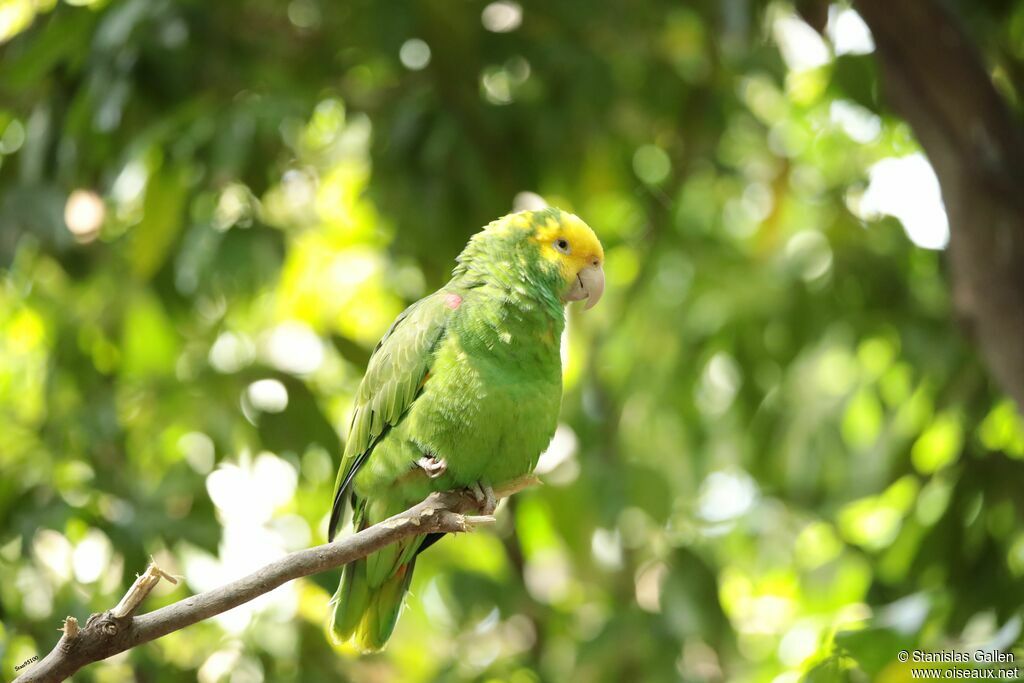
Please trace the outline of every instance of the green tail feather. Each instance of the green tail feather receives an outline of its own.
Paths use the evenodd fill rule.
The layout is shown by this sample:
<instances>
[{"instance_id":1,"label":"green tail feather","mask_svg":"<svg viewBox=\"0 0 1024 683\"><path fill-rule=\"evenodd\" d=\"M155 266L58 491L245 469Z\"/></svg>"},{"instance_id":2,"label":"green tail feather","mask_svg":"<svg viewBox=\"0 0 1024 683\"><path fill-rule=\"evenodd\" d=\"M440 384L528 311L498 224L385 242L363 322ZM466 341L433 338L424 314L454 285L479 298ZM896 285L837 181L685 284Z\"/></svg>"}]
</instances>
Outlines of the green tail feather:
<instances>
[{"instance_id":1,"label":"green tail feather","mask_svg":"<svg viewBox=\"0 0 1024 683\"><path fill-rule=\"evenodd\" d=\"M331 637L338 643L352 641L361 651L370 652L382 650L393 631L413 574L414 560L400 565L395 571L376 586L372 586L367 576L368 561L364 559L347 565L343 570L330 625Z\"/></svg>"}]
</instances>

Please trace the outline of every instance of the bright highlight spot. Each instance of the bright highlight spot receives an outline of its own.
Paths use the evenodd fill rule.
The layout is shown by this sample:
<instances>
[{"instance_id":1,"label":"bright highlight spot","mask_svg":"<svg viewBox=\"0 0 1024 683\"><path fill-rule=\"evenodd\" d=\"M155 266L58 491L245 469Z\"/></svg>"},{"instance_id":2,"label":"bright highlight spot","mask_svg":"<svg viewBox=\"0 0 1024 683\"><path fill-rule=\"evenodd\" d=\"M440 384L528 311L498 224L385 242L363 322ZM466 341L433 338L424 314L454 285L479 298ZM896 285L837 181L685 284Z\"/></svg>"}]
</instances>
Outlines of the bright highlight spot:
<instances>
[{"instance_id":1,"label":"bright highlight spot","mask_svg":"<svg viewBox=\"0 0 1024 683\"><path fill-rule=\"evenodd\" d=\"M788 14L777 17L772 26L773 35L788 69L797 72L819 67L829 62L831 58L828 47L817 32L810 26L793 14Z\"/></svg>"},{"instance_id":2,"label":"bright highlight spot","mask_svg":"<svg viewBox=\"0 0 1024 683\"><path fill-rule=\"evenodd\" d=\"M201 683L215 683L227 677L238 661L240 654L236 648L225 650L220 650L209 656L200 668L197 675L197 680Z\"/></svg>"},{"instance_id":3,"label":"bright highlight spot","mask_svg":"<svg viewBox=\"0 0 1024 683\"><path fill-rule=\"evenodd\" d=\"M622 565L622 539L617 529L605 529L599 528L594 531L591 541L591 552L598 564L609 569L619 569Z\"/></svg>"},{"instance_id":4,"label":"bright highlight spot","mask_svg":"<svg viewBox=\"0 0 1024 683\"><path fill-rule=\"evenodd\" d=\"M223 532L217 557L188 545L181 552L185 576L193 592L208 590L252 571L279 558L298 541L309 541L309 530L300 517L293 515L274 516L278 510L293 501L298 481L298 472L290 463L269 452L265 452L252 459L247 452L242 454L238 463L224 463L206 478L207 490L223 525ZM255 614L262 614L262 619L281 622L293 620L297 606L297 592L294 584L286 584L263 596L216 617L216 621L229 632L238 633L246 629Z\"/></svg>"},{"instance_id":5,"label":"bright highlight spot","mask_svg":"<svg viewBox=\"0 0 1024 683\"><path fill-rule=\"evenodd\" d=\"M713 472L703 482L699 496L698 507L699 516L709 522L723 522L731 520L744 514L753 506L758 492L756 483L747 473L739 470Z\"/></svg>"},{"instance_id":6,"label":"bright highlight spot","mask_svg":"<svg viewBox=\"0 0 1024 683\"><path fill-rule=\"evenodd\" d=\"M785 256L804 281L812 281L826 274L832 265L833 259L832 251L827 239L819 232L812 230L803 230L793 235L787 242L785 249Z\"/></svg>"},{"instance_id":7,"label":"bright highlight spot","mask_svg":"<svg viewBox=\"0 0 1024 683\"><path fill-rule=\"evenodd\" d=\"M534 210L541 210L548 207L548 203L540 195L533 192L524 191L516 194L513 200L513 211Z\"/></svg>"},{"instance_id":8,"label":"bright highlight spot","mask_svg":"<svg viewBox=\"0 0 1024 683\"><path fill-rule=\"evenodd\" d=\"M260 453L251 463L244 455L241 464L226 464L219 467L207 477L207 489L214 504L228 524L238 521L257 523L269 520L276 508L292 500L298 477L294 467L286 461L270 453Z\"/></svg>"},{"instance_id":9,"label":"bright highlight spot","mask_svg":"<svg viewBox=\"0 0 1024 683\"><path fill-rule=\"evenodd\" d=\"M178 447L183 453L188 463L196 472L204 475L209 474L213 467L215 460L215 444L209 436L200 432L190 432L181 436L178 441Z\"/></svg>"},{"instance_id":10,"label":"bright highlight spot","mask_svg":"<svg viewBox=\"0 0 1024 683\"><path fill-rule=\"evenodd\" d=\"M292 24L297 27L303 29L312 29L319 25L321 18L320 10L316 3L309 0L294 0L289 4L287 12L288 17Z\"/></svg>"},{"instance_id":11,"label":"bright highlight spot","mask_svg":"<svg viewBox=\"0 0 1024 683\"><path fill-rule=\"evenodd\" d=\"M739 389L742 379L739 367L735 360L727 353L723 351L715 354L710 360L705 368L698 386L696 398L698 406L704 412L713 416L722 415L729 409Z\"/></svg>"},{"instance_id":12,"label":"bright highlight spot","mask_svg":"<svg viewBox=\"0 0 1024 683\"><path fill-rule=\"evenodd\" d=\"M0 44L16 35L30 24L35 15L34 3L27 0L16 0L12 2L0 3Z\"/></svg>"},{"instance_id":13,"label":"bright highlight spot","mask_svg":"<svg viewBox=\"0 0 1024 683\"><path fill-rule=\"evenodd\" d=\"M863 219L875 219L882 215L889 215L899 219L911 241L922 248L933 249L942 249L947 246L949 238L949 227L938 180L933 169L923 154L917 153L905 157L884 159L873 165L869 171L870 183L856 209L857 214Z\"/></svg>"},{"instance_id":14,"label":"bright highlight spot","mask_svg":"<svg viewBox=\"0 0 1024 683\"><path fill-rule=\"evenodd\" d=\"M77 241L84 243L92 242L98 235L105 217L105 207L101 198L94 191L78 189L70 194L66 203L64 214L65 224Z\"/></svg>"},{"instance_id":15,"label":"bright highlight spot","mask_svg":"<svg viewBox=\"0 0 1024 683\"><path fill-rule=\"evenodd\" d=\"M830 16L826 31L836 55L850 54L855 55L868 54L874 51L875 47L871 32L859 14L853 9L838 9L834 4L830 9Z\"/></svg>"},{"instance_id":16,"label":"bright highlight spot","mask_svg":"<svg viewBox=\"0 0 1024 683\"><path fill-rule=\"evenodd\" d=\"M211 348L208 357L211 366L217 371L225 374L236 372L254 361L255 351L253 343L244 335L226 332L218 336Z\"/></svg>"},{"instance_id":17,"label":"bright highlight spot","mask_svg":"<svg viewBox=\"0 0 1024 683\"><path fill-rule=\"evenodd\" d=\"M250 217L252 197L247 187L238 183L234 183L225 188L220 195L214 214L213 227L219 231L225 231L238 224L242 227L248 227L251 221Z\"/></svg>"},{"instance_id":18,"label":"bright highlight spot","mask_svg":"<svg viewBox=\"0 0 1024 683\"><path fill-rule=\"evenodd\" d=\"M23 144L26 138L26 133L24 125L17 119L12 119L0 137L0 154L12 154L18 151Z\"/></svg>"},{"instance_id":19,"label":"bright highlight spot","mask_svg":"<svg viewBox=\"0 0 1024 683\"><path fill-rule=\"evenodd\" d=\"M483 72L481 76L481 86L484 95L488 102L500 105L509 104L512 100L512 93L511 82L508 72L502 68L494 67L490 67Z\"/></svg>"},{"instance_id":20,"label":"bright highlight spot","mask_svg":"<svg viewBox=\"0 0 1024 683\"><path fill-rule=\"evenodd\" d=\"M289 321L279 325L269 332L264 341L264 353L270 364L282 371L297 375L307 375L317 370L322 365L324 358L324 346L321 340L309 326L299 322Z\"/></svg>"},{"instance_id":21,"label":"bright highlight spot","mask_svg":"<svg viewBox=\"0 0 1024 683\"><path fill-rule=\"evenodd\" d=\"M668 567L662 562L656 562L641 568L637 573L635 580L635 597L638 604L643 610L653 613L661 612L661 591L664 581L668 574Z\"/></svg>"},{"instance_id":22,"label":"bright highlight spot","mask_svg":"<svg viewBox=\"0 0 1024 683\"><path fill-rule=\"evenodd\" d=\"M793 626L782 638L778 647L778 655L781 662L787 666L792 667L799 666L817 652L819 639L819 629L814 623L807 621L802 621Z\"/></svg>"},{"instance_id":23,"label":"bright highlight spot","mask_svg":"<svg viewBox=\"0 0 1024 683\"><path fill-rule=\"evenodd\" d=\"M421 70L429 64L431 57L431 51L427 43L415 37L404 42L401 47L399 53L399 58L403 66L411 70Z\"/></svg>"},{"instance_id":24,"label":"bright highlight spot","mask_svg":"<svg viewBox=\"0 0 1024 683\"><path fill-rule=\"evenodd\" d=\"M245 392L250 404L258 410L269 413L279 413L285 410L288 404L288 392L283 383L276 379L264 379L251 383Z\"/></svg>"},{"instance_id":25,"label":"bright highlight spot","mask_svg":"<svg viewBox=\"0 0 1024 683\"><path fill-rule=\"evenodd\" d=\"M514 57L507 60L503 66L489 66L481 72L480 83L481 93L486 100L492 104L501 105L508 104L514 100L515 90L528 80L531 72L531 68L528 61L521 57Z\"/></svg>"},{"instance_id":26,"label":"bright highlight spot","mask_svg":"<svg viewBox=\"0 0 1024 683\"><path fill-rule=\"evenodd\" d=\"M97 581L103 574L104 570L109 566L113 551L110 540L99 530L91 529L75 549L72 558L75 578L78 583L89 583Z\"/></svg>"},{"instance_id":27,"label":"bright highlight spot","mask_svg":"<svg viewBox=\"0 0 1024 683\"><path fill-rule=\"evenodd\" d=\"M578 448L578 439L572 428L565 424L559 424L553 438L546 451L542 453L534 470L537 475L546 475L573 458Z\"/></svg>"},{"instance_id":28,"label":"bright highlight spot","mask_svg":"<svg viewBox=\"0 0 1024 683\"><path fill-rule=\"evenodd\" d=\"M830 104L829 115L830 120L855 142L865 144L875 141L881 133L882 128L881 119L867 109L846 100L835 100Z\"/></svg>"},{"instance_id":29,"label":"bright highlight spot","mask_svg":"<svg viewBox=\"0 0 1024 683\"><path fill-rule=\"evenodd\" d=\"M64 535L51 529L42 529L35 534L33 545L33 552L39 564L50 572L60 583L70 579L72 572L72 546Z\"/></svg>"},{"instance_id":30,"label":"bright highlight spot","mask_svg":"<svg viewBox=\"0 0 1024 683\"><path fill-rule=\"evenodd\" d=\"M147 183L148 177L148 172L142 161L134 160L125 165L115 180L111 189L111 197L119 204L126 204L140 199Z\"/></svg>"},{"instance_id":31,"label":"bright highlight spot","mask_svg":"<svg viewBox=\"0 0 1024 683\"><path fill-rule=\"evenodd\" d=\"M576 456L578 449L578 439L574 431L568 425L559 424L552 440L545 452L541 454L535 469L536 474L545 476L545 482L550 485L561 486L568 485L577 479L580 473L580 464Z\"/></svg>"},{"instance_id":32,"label":"bright highlight spot","mask_svg":"<svg viewBox=\"0 0 1024 683\"><path fill-rule=\"evenodd\" d=\"M505 0L498 0L487 5L482 12L481 19L483 26L489 31L500 33L515 31L522 24L522 7L518 3Z\"/></svg>"},{"instance_id":33,"label":"bright highlight spot","mask_svg":"<svg viewBox=\"0 0 1024 683\"><path fill-rule=\"evenodd\" d=\"M533 597L540 602L547 604L557 603L565 598L569 590L572 575L569 561L564 552L557 548L546 548L529 559L524 569L524 579L528 590Z\"/></svg>"}]
</instances>

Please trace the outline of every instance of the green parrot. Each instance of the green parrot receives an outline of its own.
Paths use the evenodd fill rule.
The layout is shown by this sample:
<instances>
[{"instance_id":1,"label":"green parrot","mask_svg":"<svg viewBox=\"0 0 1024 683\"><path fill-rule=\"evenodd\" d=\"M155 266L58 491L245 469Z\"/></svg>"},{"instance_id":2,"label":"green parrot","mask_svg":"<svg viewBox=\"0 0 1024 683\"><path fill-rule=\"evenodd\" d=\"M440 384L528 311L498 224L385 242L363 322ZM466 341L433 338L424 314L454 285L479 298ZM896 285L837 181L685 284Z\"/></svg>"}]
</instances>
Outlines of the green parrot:
<instances>
[{"instance_id":1,"label":"green parrot","mask_svg":"<svg viewBox=\"0 0 1024 683\"><path fill-rule=\"evenodd\" d=\"M604 289L603 248L593 231L575 215L553 208L511 214L493 222L473 236L459 257L450 282L402 312L375 348L356 396L349 433L338 474L327 536L333 541L349 496L357 531L410 508L433 492L467 487L486 497L487 508L494 510L493 486L530 473L554 434L562 397L560 341L566 302L586 300L586 309L596 304ZM417 555L439 539L441 534L424 534L387 547L344 567L328 631L335 643L351 642L362 651L381 650L391 635L412 576Z\"/></svg>"}]
</instances>

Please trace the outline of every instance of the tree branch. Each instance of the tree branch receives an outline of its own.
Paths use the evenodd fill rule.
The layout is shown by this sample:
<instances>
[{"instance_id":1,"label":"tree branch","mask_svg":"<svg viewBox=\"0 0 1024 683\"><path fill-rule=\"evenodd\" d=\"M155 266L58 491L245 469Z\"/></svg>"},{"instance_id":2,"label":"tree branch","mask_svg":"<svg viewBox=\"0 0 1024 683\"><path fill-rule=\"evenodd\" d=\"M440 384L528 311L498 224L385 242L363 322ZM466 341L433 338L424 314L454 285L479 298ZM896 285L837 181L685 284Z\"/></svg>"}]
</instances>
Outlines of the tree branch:
<instances>
[{"instance_id":1,"label":"tree branch","mask_svg":"<svg viewBox=\"0 0 1024 683\"><path fill-rule=\"evenodd\" d=\"M480 504L471 493L464 491L434 492L420 503L401 513L359 532L331 543L294 552L246 576L215 589L179 601L144 615L132 616L139 605L161 578L176 581L153 564L139 577L115 608L90 617L84 628L79 628L77 620L69 615L62 626L63 635L49 654L15 679L15 683L53 683L64 680L86 665L130 649L209 618L250 601L289 581L343 566L404 538L427 533L454 533L471 531L478 525L493 522L493 517L468 514L480 510ZM501 499L540 482L534 476L526 476L495 488L495 496Z\"/></svg>"}]
</instances>

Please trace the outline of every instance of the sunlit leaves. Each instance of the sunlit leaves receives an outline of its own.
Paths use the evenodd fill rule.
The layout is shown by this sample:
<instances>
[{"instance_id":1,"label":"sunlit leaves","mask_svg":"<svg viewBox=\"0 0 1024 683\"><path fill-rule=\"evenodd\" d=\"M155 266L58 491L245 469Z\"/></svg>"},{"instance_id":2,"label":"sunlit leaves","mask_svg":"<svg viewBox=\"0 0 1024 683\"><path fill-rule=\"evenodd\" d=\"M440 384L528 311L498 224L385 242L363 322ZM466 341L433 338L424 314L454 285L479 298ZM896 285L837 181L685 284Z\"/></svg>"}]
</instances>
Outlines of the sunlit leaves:
<instances>
[{"instance_id":1,"label":"sunlit leaves","mask_svg":"<svg viewBox=\"0 0 1024 683\"><path fill-rule=\"evenodd\" d=\"M865 449L874 444L881 431L883 416L881 406L874 393L868 390L860 390L850 401L847 405L842 424L842 431L844 439L851 448L859 450Z\"/></svg>"},{"instance_id":2,"label":"sunlit leaves","mask_svg":"<svg viewBox=\"0 0 1024 683\"><path fill-rule=\"evenodd\" d=\"M1024 422L1010 399L1005 399L991 410L979 427L979 436L984 446L991 450L1001 450L1007 454L1019 458L1024 456Z\"/></svg>"},{"instance_id":3,"label":"sunlit leaves","mask_svg":"<svg viewBox=\"0 0 1024 683\"><path fill-rule=\"evenodd\" d=\"M142 377L164 375L172 375L177 361L180 345L177 333L160 301L150 294L144 292L131 297L127 303L120 347L121 355L121 369L126 377Z\"/></svg>"},{"instance_id":4,"label":"sunlit leaves","mask_svg":"<svg viewBox=\"0 0 1024 683\"><path fill-rule=\"evenodd\" d=\"M924 525L929 526L935 523L946 511L952 492L952 486L950 481L941 477L934 477L923 487L916 503L916 514L919 521Z\"/></svg>"},{"instance_id":5,"label":"sunlit leaves","mask_svg":"<svg viewBox=\"0 0 1024 683\"><path fill-rule=\"evenodd\" d=\"M11 293L0 293L0 327L0 400L12 410L19 421L29 425L35 425L45 415L44 384L47 374L46 357L50 342L46 323L39 313L28 306L16 304Z\"/></svg>"},{"instance_id":6,"label":"sunlit leaves","mask_svg":"<svg viewBox=\"0 0 1024 683\"><path fill-rule=\"evenodd\" d=\"M7 41L29 26L38 12L51 10L56 0L49 0L49 2L40 2L36 0L13 0L0 7L0 43Z\"/></svg>"},{"instance_id":7,"label":"sunlit leaves","mask_svg":"<svg viewBox=\"0 0 1024 683\"><path fill-rule=\"evenodd\" d=\"M645 182L652 185L657 185L667 178L671 170L671 162L665 151L656 145L646 145L639 148L633 156L633 168L638 177Z\"/></svg>"},{"instance_id":8,"label":"sunlit leaves","mask_svg":"<svg viewBox=\"0 0 1024 683\"><path fill-rule=\"evenodd\" d=\"M182 226L182 216L186 194L187 170L179 168L171 168L151 177L145 191L145 198L143 204L143 216L139 224L132 231L130 256L132 272L143 278L150 278L167 258L168 252Z\"/></svg>"},{"instance_id":9,"label":"sunlit leaves","mask_svg":"<svg viewBox=\"0 0 1024 683\"><path fill-rule=\"evenodd\" d=\"M812 569L832 560L839 555L843 547L833 528L829 524L822 522L814 522L809 524L801 531L796 540L794 550L796 560L804 567Z\"/></svg>"},{"instance_id":10,"label":"sunlit leaves","mask_svg":"<svg viewBox=\"0 0 1024 683\"><path fill-rule=\"evenodd\" d=\"M401 304L386 286L385 275L386 263L376 250L365 247L338 248L319 236L309 235L296 243L282 277L282 312L321 329L332 330L368 345L374 344L401 309Z\"/></svg>"},{"instance_id":11,"label":"sunlit leaves","mask_svg":"<svg viewBox=\"0 0 1024 683\"><path fill-rule=\"evenodd\" d=\"M838 515L839 527L845 537L851 542L871 550L879 550L886 547L895 539L904 516L913 504L920 487L916 479L908 475L895 482L882 494L861 499L844 506Z\"/></svg>"},{"instance_id":12,"label":"sunlit leaves","mask_svg":"<svg viewBox=\"0 0 1024 683\"><path fill-rule=\"evenodd\" d=\"M924 474L930 474L939 470L953 462L959 456L963 440L963 435L960 421L956 415L946 413L939 415L921 435L914 444L911 454L912 462L917 469Z\"/></svg>"}]
</instances>

